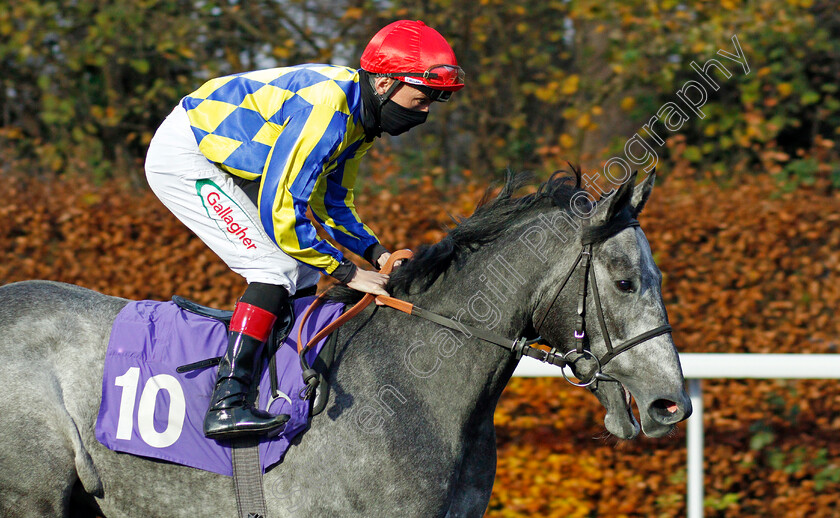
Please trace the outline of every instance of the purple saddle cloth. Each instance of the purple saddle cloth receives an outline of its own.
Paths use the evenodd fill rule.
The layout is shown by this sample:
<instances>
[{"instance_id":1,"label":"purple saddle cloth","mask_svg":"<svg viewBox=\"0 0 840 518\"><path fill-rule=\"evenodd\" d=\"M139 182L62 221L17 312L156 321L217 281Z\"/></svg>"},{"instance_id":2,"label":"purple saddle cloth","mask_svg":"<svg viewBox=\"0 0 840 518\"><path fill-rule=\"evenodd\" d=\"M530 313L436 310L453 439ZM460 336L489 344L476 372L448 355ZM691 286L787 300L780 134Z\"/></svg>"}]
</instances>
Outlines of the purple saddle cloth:
<instances>
[{"instance_id":1,"label":"purple saddle cloth","mask_svg":"<svg viewBox=\"0 0 840 518\"><path fill-rule=\"evenodd\" d=\"M185 311L171 302L137 301L128 304L118 315L112 328L105 360L101 403L95 430L95 437L109 449L176 463L225 475L232 476L231 449L228 444L203 437L202 425L214 386L217 366L185 373L176 373L176 367L224 354L227 346L227 329L221 322ZM271 438L263 438L259 445L262 471L281 461L294 437L307 427L311 401L302 401L299 394L303 384L297 349L297 336L300 325L298 320L276 355L278 386L282 396L272 401L269 374L266 359L259 385L258 407L274 414L290 414L290 419L281 435ZM344 304L325 302L309 316L302 338L306 341L343 312ZM315 297L305 297L294 301L294 314L300 316ZM324 338L306 356L311 365L325 343Z\"/></svg>"}]
</instances>

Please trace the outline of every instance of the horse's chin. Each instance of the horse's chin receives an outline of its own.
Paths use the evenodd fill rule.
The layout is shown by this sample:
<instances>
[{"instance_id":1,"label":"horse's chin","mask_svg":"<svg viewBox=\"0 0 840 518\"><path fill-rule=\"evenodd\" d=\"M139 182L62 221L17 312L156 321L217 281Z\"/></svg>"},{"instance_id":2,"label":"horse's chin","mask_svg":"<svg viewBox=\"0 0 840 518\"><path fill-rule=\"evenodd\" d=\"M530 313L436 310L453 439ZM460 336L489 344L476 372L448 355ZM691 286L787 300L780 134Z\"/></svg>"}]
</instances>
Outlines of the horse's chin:
<instances>
[{"instance_id":1,"label":"horse's chin","mask_svg":"<svg viewBox=\"0 0 840 518\"><path fill-rule=\"evenodd\" d=\"M659 397L653 404L642 398L631 397L631 393L623 384L615 382L599 382L596 387L592 390L607 411L604 422L607 430L616 437L627 440L636 438L642 430L647 437L658 438L671 434L675 428L676 423L688 417L691 412L690 401L686 401L682 406L675 402ZM632 401L635 401L642 419L641 426L632 411Z\"/></svg>"},{"instance_id":2,"label":"horse's chin","mask_svg":"<svg viewBox=\"0 0 840 518\"><path fill-rule=\"evenodd\" d=\"M630 394L620 383L610 382L598 382L597 388L591 389L606 410L606 415L604 421L605 426L608 432L621 439L629 440L637 437L641 429L640 425L632 411Z\"/></svg>"}]
</instances>

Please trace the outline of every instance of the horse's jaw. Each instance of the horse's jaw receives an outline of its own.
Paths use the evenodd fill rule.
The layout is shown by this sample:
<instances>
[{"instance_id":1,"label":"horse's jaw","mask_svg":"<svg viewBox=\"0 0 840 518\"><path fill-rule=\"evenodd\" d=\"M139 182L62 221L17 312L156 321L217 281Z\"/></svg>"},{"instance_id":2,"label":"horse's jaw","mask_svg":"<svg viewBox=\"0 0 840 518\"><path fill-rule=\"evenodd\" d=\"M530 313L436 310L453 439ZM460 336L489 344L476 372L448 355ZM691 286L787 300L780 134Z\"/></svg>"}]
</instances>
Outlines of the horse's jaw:
<instances>
[{"instance_id":1,"label":"horse's jaw","mask_svg":"<svg viewBox=\"0 0 840 518\"><path fill-rule=\"evenodd\" d=\"M672 433L677 423L687 418L691 413L691 407L690 400L680 403L664 398L656 398L650 403L645 399L639 400L631 396L631 392L623 384L616 382L599 382L597 388L592 390L606 410L604 422L606 429L613 435L619 438L628 440L636 438L641 430L646 437L657 438L666 436ZM635 401L641 420L641 425L632 411L632 401Z\"/></svg>"},{"instance_id":2,"label":"horse's jaw","mask_svg":"<svg viewBox=\"0 0 840 518\"><path fill-rule=\"evenodd\" d=\"M618 438L628 440L636 438L642 428L632 412L630 394L621 383L600 381L590 389L607 411L604 421L607 431Z\"/></svg>"},{"instance_id":3,"label":"horse's jaw","mask_svg":"<svg viewBox=\"0 0 840 518\"><path fill-rule=\"evenodd\" d=\"M615 363L623 366L608 374L614 381L599 381L589 387L606 409L605 426L609 432L622 439L633 439L642 430L647 437L658 438L671 434L677 423L687 419L692 413L691 401L684 387L684 380L678 357L670 339L658 338L646 346L648 357L640 356L640 351L628 352L626 357L616 359ZM637 406L639 421L632 410L632 402ZM642 382L650 379L659 380L654 384Z\"/></svg>"}]
</instances>

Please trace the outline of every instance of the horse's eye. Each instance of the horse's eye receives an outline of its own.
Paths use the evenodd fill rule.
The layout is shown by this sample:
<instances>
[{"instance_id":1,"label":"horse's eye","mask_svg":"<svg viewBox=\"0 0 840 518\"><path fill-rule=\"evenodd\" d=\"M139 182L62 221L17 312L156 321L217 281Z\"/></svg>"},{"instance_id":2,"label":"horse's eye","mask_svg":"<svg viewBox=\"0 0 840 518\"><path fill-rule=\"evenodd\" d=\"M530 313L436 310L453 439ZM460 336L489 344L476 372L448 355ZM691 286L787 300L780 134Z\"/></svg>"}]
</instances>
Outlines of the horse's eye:
<instances>
[{"instance_id":1,"label":"horse's eye","mask_svg":"<svg viewBox=\"0 0 840 518\"><path fill-rule=\"evenodd\" d=\"M628 280L621 280L616 282L616 285L620 291L625 292L631 292L635 291L634 286L632 282Z\"/></svg>"}]
</instances>

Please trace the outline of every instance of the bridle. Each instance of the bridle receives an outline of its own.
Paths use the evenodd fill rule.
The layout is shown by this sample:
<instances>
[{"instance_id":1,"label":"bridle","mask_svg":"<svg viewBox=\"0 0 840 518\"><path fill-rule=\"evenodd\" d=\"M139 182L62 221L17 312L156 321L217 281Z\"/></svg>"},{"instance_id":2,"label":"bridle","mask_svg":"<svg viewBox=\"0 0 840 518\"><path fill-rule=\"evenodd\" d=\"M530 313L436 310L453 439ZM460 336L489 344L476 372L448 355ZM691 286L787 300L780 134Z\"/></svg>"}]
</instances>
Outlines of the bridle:
<instances>
[{"instance_id":1,"label":"bridle","mask_svg":"<svg viewBox=\"0 0 840 518\"><path fill-rule=\"evenodd\" d=\"M453 319L416 306L408 302L388 296L366 294L358 303L336 320L317 333L304 345L299 334L297 343L303 369L304 381L307 385L301 393L311 395L318 383L318 375L308 364L304 355L310 348L360 312L375 300L387 306L424 319L509 350L514 354L516 359L526 356L560 367L571 366L581 358L590 358L596 362L595 372L586 380L572 381L563 370L563 377L574 386L587 387L598 381L618 381L601 370L618 355L646 341L672 331L671 326L666 324L640 334L613 348L605 322L594 270L591 266L593 254L593 245L605 241L624 229L639 226L637 219L628 218L624 224L616 226L611 232L595 237L583 238L581 251L534 329L539 333L544 321L573 274L581 267L577 312L574 334L575 348L564 353L553 347L548 351L533 346L545 340L540 336L530 339L524 336L512 339L490 331L458 322ZM602 357L598 357L589 350L585 316L586 300L589 284L591 284L598 320L607 351ZM411 250L399 250L392 254L380 273L390 273L396 260L413 258ZM325 299L326 291L318 296L303 315L300 330L311 311ZM577 354L577 358L569 358L573 354Z\"/></svg>"},{"instance_id":2,"label":"bridle","mask_svg":"<svg viewBox=\"0 0 840 518\"><path fill-rule=\"evenodd\" d=\"M561 367L575 363L578 359L588 357L595 361L596 369L589 379L579 382L572 381L563 373L568 382L577 386L589 386L598 380L607 381L618 381L601 371L610 361L620 354L648 340L672 331L671 325L666 324L640 334L614 348L605 321L594 269L591 265L593 254L593 245L602 242L627 228L640 226L638 220L630 218L625 225L618 227L615 231L596 240L591 238L582 242L582 249L538 323L534 327L538 333L555 302L578 267L582 268L578 293L577 313L574 332L575 348L563 353L559 352L555 346L548 351L528 346L543 340L541 336L521 343L521 349L513 348L518 357L524 355ZM588 347L588 338L585 331L585 313L588 284L591 284L598 320L607 351L602 357L598 358ZM581 355L572 360L568 358L572 353Z\"/></svg>"}]
</instances>

